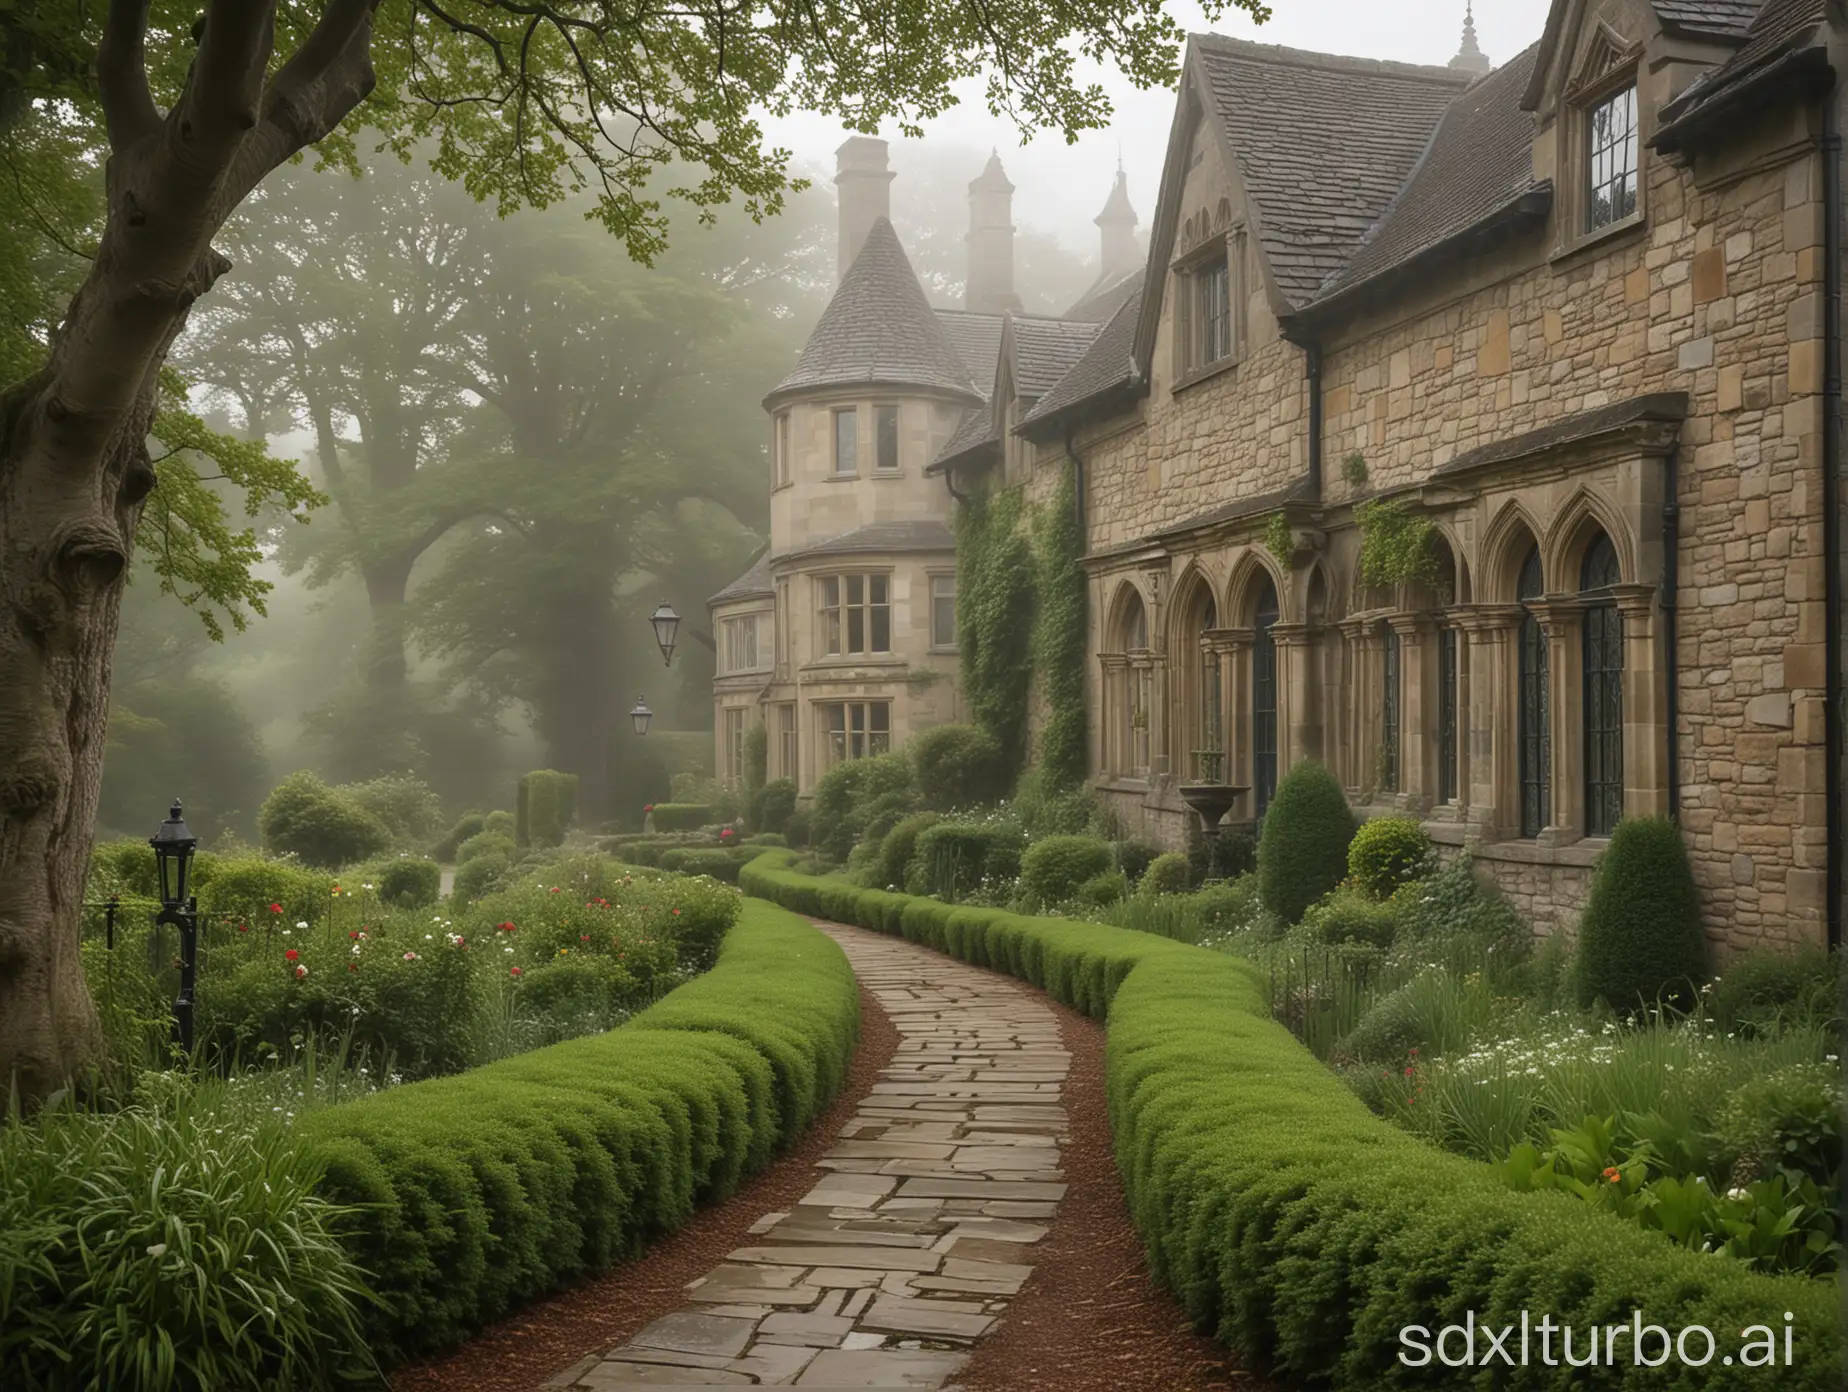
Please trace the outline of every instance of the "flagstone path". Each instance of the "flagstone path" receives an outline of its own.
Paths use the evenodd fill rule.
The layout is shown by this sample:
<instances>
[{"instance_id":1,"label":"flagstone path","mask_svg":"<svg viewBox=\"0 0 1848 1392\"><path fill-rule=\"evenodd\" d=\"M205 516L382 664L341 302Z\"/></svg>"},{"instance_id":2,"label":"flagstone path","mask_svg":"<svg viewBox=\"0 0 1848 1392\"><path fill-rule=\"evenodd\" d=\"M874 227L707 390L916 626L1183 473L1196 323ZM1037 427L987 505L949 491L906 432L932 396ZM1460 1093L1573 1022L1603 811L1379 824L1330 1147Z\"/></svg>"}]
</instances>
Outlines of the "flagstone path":
<instances>
[{"instance_id":1,"label":"flagstone path","mask_svg":"<svg viewBox=\"0 0 1848 1392\"><path fill-rule=\"evenodd\" d=\"M787 1212L768 1213L751 1227L752 1240L688 1288L686 1308L654 1321L619 1348L586 1360L546 1386L586 1391L764 1384L820 1389L940 1388L952 1383L974 1343L994 1330L1033 1269L1035 1250L1066 1191L1059 1153L1067 1122L1061 1094L1070 1061L1053 1011L1012 982L904 942L848 927L824 924L901 1034L896 1056L823 1159L813 1188Z\"/></svg>"}]
</instances>

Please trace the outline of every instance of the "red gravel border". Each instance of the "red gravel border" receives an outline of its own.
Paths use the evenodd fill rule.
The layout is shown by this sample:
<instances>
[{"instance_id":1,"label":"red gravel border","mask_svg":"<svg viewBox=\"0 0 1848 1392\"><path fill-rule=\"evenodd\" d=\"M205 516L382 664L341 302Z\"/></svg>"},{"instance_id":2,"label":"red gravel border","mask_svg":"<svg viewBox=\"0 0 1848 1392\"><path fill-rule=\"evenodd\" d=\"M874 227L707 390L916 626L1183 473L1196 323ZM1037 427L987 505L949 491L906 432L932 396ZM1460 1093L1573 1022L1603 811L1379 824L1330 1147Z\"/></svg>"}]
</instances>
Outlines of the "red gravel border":
<instances>
[{"instance_id":1,"label":"red gravel border","mask_svg":"<svg viewBox=\"0 0 1848 1392\"><path fill-rule=\"evenodd\" d=\"M1206 1388L1266 1392L1271 1383L1234 1367L1227 1350L1192 1329L1176 1298L1155 1284L1131 1219L1115 1159L1108 1120L1102 1025L1024 985L1056 1013L1072 1063L1063 1098L1071 1126L1061 1159L1069 1186L1046 1235L1033 1250L1034 1273L995 1330L975 1347L974 1356L956 1384L970 1392L1023 1392L1027 1389L1056 1389L1060 1392L1205 1392Z\"/></svg>"},{"instance_id":2,"label":"red gravel border","mask_svg":"<svg viewBox=\"0 0 1848 1392\"><path fill-rule=\"evenodd\" d=\"M748 1228L767 1213L787 1209L816 1183L816 1166L896 1052L898 1033L869 991L860 988L860 1038L839 1097L796 1147L721 1203L698 1213L687 1226L659 1240L637 1259L534 1302L445 1355L396 1370L389 1381L393 1392L529 1392L591 1354L620 1345L655 1319L686 1307L685 1285L720 1263L727 1252L747 1244Z\"/></svg>"}]
</instances>

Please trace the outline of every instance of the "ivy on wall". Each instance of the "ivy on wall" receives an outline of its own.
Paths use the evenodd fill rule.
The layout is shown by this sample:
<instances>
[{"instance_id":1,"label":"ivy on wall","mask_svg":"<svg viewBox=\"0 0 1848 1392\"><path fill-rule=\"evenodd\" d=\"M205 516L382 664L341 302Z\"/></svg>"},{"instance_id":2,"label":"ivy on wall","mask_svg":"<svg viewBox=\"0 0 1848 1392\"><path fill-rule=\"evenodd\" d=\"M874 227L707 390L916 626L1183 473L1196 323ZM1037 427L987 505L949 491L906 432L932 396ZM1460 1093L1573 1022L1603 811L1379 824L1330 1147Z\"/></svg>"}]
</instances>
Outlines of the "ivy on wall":
<instances>
[{"instance_id":1,"label":"ivy on wall","mask_svg":"<svg viewBox=\"0 0 1848 1392\"><path fill-rule=\"evenodd\" d=\"M1065 791L1082 786L1088 769L1085 695L1088 625L1087 579L1080 563L1085 543L1077 514L1073 470L1068 460L1062 467L1059 484L1034 516L1034 539L1037 564L1039 604L1034 627L1033 655L1048 713L1040 738L1039 765L1051 791Z\"/></svg>"},{"instance_id":2,"label":"ivy on wall","mask_svg":"<svg viewBox=\"0 0 1848 1392\"><path fill-rule=\"evenodd\" d=\"M1280 565L1287 569L1293 565L1295 546L1293 534L1283 511L1272 513L1267 522L1263 539L1267 548Z\"/></svg>"},{"instance_id":3,"label":"ivy on wall","mask_svg":"<svg viewBox=\"0 0 1848 1392\"><path fill-rule=\"evenodd\" d=\"M973 496L957 513L957 623L962 685L973 722L993 736L1004 750L1017 760L1027 746L1028 701L1032 675L1035 569L1031 545L1021 526L1025 504L1021 491L1017 488Z\"/></svg>"},{"instance_id":4,"label":"ivy on wall","mask_svg":"<svg viewBox=\"0 0 1848 1392\"><path fill-rule=\"evenodd\" d=\"M1372 499L1357 505L1354 516L1363 536L1359 563L1362 577L1369 584L1387 586L1410 582L1434 583L1438 577L1437 555L1432 545L1433 527L1427 518L1412 515L1396 500Z\"/></svg>"}]
</instances>

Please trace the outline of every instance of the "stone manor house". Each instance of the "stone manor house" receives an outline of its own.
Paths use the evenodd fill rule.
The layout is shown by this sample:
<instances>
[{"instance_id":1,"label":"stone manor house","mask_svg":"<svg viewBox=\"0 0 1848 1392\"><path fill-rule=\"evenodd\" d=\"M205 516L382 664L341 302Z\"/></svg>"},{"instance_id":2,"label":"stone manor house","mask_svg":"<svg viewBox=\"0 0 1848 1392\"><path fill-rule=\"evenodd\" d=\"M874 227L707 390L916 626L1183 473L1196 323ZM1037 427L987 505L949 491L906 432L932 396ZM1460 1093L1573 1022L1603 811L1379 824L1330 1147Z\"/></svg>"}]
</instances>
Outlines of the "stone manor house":
<instances>
[{"instance_id":1,"label":"stone manor house","mask_svg":"<svg viewBox=\"0 0 1848 1392\"><path fill-rule=\"evenodd\" d=\"M770 771L808 786L832 762L897 746L913 729L956 718L953 509L973 490L1016 487L1044 499L1069 471L1078 487L1090 581L1089 757L1094 786L1132 832L1173 845L1188 829L1187 784L1231 784L1237 821L1261 818L1281 772L1305 756L1327 762L1361 814L1416 814L1442 848L1465 847L1538 926L1572 928L1598 854L1620 816L1669 813L1685 831L1715 946L1838 941L1842 911L1841 145L1848 36L1841 0L1555 0L1538 42L1493 68L1466 20L1462 50L1444 67L1376 62L1197 35L1189 43L1146 252L1120 180L1100 219L1103 260L1096 288L1060 319L1021 315L1011 293L1010 187L996 161L971 186L967 308L931 311L884 214L889 177L881 142L852 139L840 151L842 283L793 373L769 394L773 529L767 556L714 600L720 769L739 774L746 725L769 725ZM1392 528L1430 531L1426 564L1382 581L1359 562L1370 528L1386 553Z\"/></svg>"}]
</instances>

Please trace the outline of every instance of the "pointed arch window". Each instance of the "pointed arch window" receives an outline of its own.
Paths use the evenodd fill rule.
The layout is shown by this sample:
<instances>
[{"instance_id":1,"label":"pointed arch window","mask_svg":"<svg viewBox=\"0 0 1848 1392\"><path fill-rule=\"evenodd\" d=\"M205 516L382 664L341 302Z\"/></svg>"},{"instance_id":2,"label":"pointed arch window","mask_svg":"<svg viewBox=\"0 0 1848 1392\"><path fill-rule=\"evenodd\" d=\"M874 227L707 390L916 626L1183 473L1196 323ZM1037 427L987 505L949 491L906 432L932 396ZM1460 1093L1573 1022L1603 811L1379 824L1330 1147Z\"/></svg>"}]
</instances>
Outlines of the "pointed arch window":
<instances>
[{"instance_id":1,"label":"pointed arch window","mask_svg":"<svg viewBox=\"0 0 1848 1392\"><path fill-rule=\"evenodd\" d=\"M1381 792L1395 792L1399 791L1401 736L1400 722L1402 675L1402 647L1400 633L1388 626L1383 637L1381 733L1379 780Z\"/></svg>"},{"instance_id":2,"label":"pointed arch window","mask_svg":"<svg viewBox=\"0 0 1848 1392\"><path fill-rule=\"evenodd\" d=\"M1178 766L1190 768L1194 779L1202 783L1219 783L1223 775L1223 739L1221 721L1220 663L1219 651L1208 642L1208 632L1217 626L1217 609L1211 592L1204 584L1195 586L1184 609L1179 651L1183 661L1187 664L1181 698L1184 706L1175 724L1189 747L1179 752L1191 755L1189 762Z\"/></svg>"},{"instance_id":3,"label":"pointed arch window","mask_svg":"<svg viewBox=\"0 0 1848 1392\"><path fill-rule=\"evenodd\" d=\"M1580 589L1589 602L1582 614L1583 669L1584 787L1586 834L1607 837L1623 814L1623 621L1611 591L1622 580L1617 555L1609 537L1600 531L1588 547L1581 566Z\"/></svg>"},{"instance_id":4,"label":"pointed arch window","mask_svg":"<svg viewBox=\"0 0 1848 1392\"><path fill-rule=\"evenodd\" d=\"M1127 588L1109 631L1107 651L1103 654L1105 703L1103 751L1104 766L1118 777L1146 780L1150 767L1150 731L1153 681L1147 612L1139 595Z\"/></svg>"},{"instance_id":5,"label":"pointed arch window","mask_svg":"<svg viewBox=\"0 0 1848 1392\"><path fill-rule=\"evenodd\" d=\"M1524 606L1518 634L1518 687L1517 738L1520 790L1520 829L1522 837L1536 837L1551 821L1549 659L1546 635L1532 606L1544 593L1543 570L1537 545L1530 549L1519 573L1515 598Z\"/></svg>"},{"instance_id":6,"label":"pointed arch window","mask_svg":"<svg viewBox=\"0 0 1848 1392\"><path fill-rule=\"evenodd\" d=\"M1279 617L1278 597L1273 582L1267 577L1257 598L1253 623L1254 636L1252 666L1252 734L1254 803L1257 816L1263 816L1276 789L1278 770L1277 659L1273 628Z\"/></svg>"}]
</instances>

